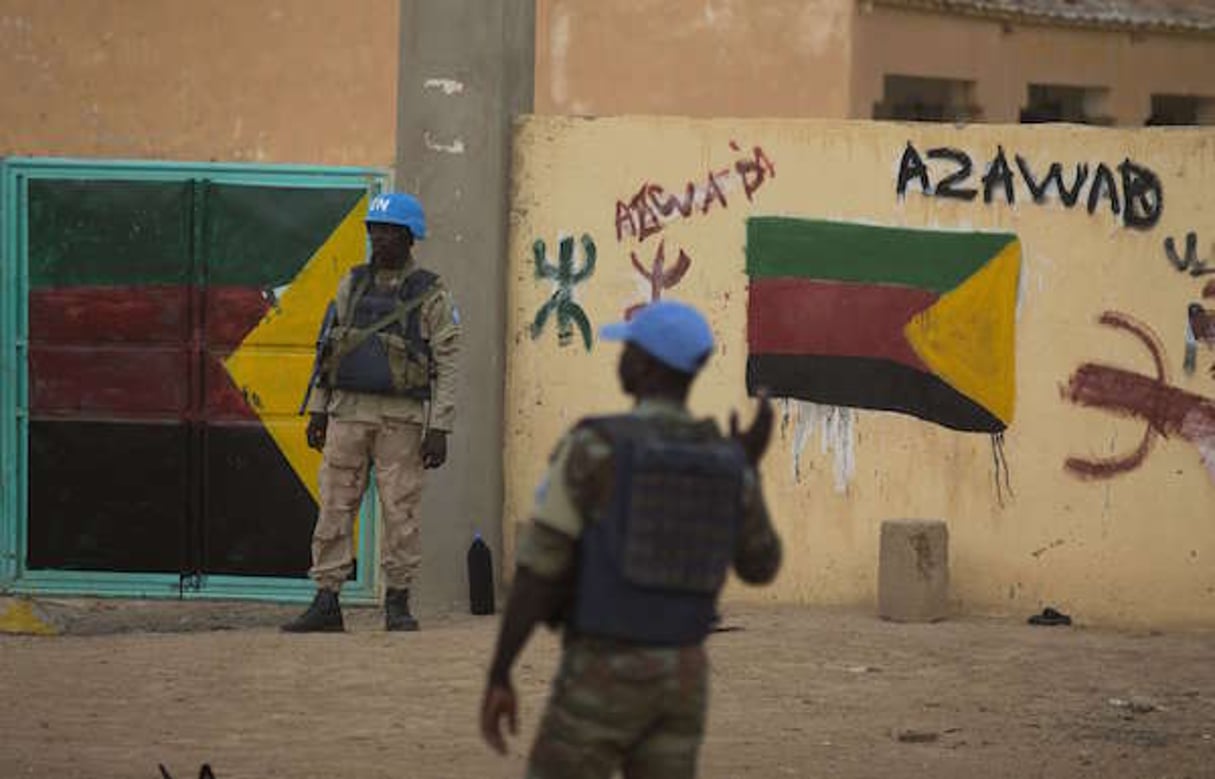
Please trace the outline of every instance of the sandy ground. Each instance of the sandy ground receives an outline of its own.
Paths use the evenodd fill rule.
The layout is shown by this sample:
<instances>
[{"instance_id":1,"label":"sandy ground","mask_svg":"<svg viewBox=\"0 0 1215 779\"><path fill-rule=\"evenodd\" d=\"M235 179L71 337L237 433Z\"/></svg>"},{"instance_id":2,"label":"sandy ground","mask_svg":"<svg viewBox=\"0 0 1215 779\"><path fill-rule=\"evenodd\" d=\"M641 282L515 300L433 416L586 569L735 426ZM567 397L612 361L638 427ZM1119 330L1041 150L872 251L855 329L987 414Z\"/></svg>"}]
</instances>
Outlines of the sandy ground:
<instances>
[{"instance_id":1,"label":"sandy ground","mask_svg":"<svg viewBox=\"0 0 1215 779\"><path fill-rule=\"evenodd\" d=\"M174 779L195 778L205 762L217 777L519 777L558 654L558 640L547 632L534 638L515 672L523 703L521 733L509 758L498 758L479 741L474 719L497 620L464 616L428 617L420 634L384 634L374 610L350 612L345 635L286 636L273 627L291 611L250 605L109 603L84 607L43 606L68 633L57 637L0 636L0 777L159 777L162 763ZM853 611L785 607L734 607L726 611L726 624L737 629L712 636L713 697L701 777L1153 777L1215 777L1215 633L1130 633L1094 629L1029 627L1020 621L958 619L933 625L896 625Z\"/></svg>"}]
</instances>

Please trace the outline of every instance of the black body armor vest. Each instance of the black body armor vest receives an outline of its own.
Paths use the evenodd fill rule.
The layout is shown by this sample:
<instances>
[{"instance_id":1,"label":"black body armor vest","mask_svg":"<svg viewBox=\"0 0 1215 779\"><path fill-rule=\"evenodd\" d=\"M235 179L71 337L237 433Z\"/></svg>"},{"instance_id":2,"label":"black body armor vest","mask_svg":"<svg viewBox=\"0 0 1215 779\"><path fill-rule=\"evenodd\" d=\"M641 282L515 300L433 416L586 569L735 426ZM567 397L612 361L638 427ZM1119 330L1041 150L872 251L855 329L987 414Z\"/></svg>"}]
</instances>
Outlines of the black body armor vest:
<instances>
[{"instance_id":1,"label":"black body armor vest","mask_svg":"<svg viewBox=\"0 0 1215 779\"><path fill-rule=\"evenodd\" d=\"M373 394L400 396L421 400L430 399L434 366L429 342L422 336L421 309L437 279L437 275L424 269L413 270L396 289L379 289L372 281L370 268L365 265L355 268L352 274L350 299L341 319L342 323L334 328L327 344L326 379L330 388Z\"/></svg>"},{"instance_id":2,"label":"black body armor vest","mask_svg":"<svg viewBox=\"0 0 1215 779\"><path fill-rule=\"evenodd\" d=\"M742 493L746 462L744 453L734 440L723 438L712 423L682 422L624 415L589 419L583 422L611 443L614 454L614 477L610 493L580 537L578 587L571 623L577 633L609 637L646 645L679 646L700 643L711 629L718 596L734 556L743 510Z\"/></svg>"}]
</instances>

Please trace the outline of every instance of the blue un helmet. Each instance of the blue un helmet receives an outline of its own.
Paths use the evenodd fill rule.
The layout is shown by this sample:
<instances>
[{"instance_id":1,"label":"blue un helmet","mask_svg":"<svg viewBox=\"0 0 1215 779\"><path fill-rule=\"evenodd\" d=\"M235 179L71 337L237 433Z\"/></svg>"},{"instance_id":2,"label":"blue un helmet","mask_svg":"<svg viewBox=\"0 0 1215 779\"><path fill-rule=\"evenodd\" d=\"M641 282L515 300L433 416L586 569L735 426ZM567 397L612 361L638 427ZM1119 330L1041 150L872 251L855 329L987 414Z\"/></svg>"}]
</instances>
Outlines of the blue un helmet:
<instances>
[{"instance_id":1,"label":"blue un helmet","mask_svg":"<svg viewBox=\"0 0 1215 779\"><path fill-rule=\"evenodd\" d=\"M712 331L704 316L692 306L676 301L658 301L645 306L629 321L605 325L599 333L604 340L632 343L668 367L686 374L696 374L707 360L714 347Z\"/></svg>"},{"instance_id":2,"label":"blue un helmet","mask_svg":"<svg viewBox=\"0 0 1215 779\"><path fill-rule=\"evenodd\" d=\"M391 192L376 195L370 202L365 220L368 224L372 223L391 224L408 228L416 241L426 238L426 224L425 215L420 201L412 194Z\"/></svg>"}]
</instances>

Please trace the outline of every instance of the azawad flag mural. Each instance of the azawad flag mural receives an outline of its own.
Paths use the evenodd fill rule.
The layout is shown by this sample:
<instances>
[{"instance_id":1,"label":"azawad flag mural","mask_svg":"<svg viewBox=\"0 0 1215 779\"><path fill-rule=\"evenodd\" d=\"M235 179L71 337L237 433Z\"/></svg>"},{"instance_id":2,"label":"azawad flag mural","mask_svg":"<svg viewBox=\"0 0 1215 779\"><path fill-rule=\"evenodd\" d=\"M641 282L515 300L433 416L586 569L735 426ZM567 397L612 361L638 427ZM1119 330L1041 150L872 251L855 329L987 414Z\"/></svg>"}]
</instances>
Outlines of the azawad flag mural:
<instances>
[{"instance_id":1,"label":"azawad flag mural","mask_svg":"<svg viewBox=\"0 0 1215 779\"><path fill-rule=\"evenodd\" d=\"M360 183L326 187L270 186L200 181L51 180L29 183L29 495L26 565L34 569L303 577L307 569L310 522L315 518L319 454L306 447L303 420L296 412L310 372L318 322L344 271L365 258L366 187Z\"/></svg>"},{"instance_id":2,"label":"azawad flag mural","mask_svg":"<svg viewBox=\"0 0 1215 779\"><path fill-rule=\"evenodd\" d=\"M1012 420L1015 394L1015 311L1021 244L1013 234L906 229L817 220L764 216L747 220L746 270L750 280L747 314L747 385L750 392L766 387L772 395L834 405L902 412L958 430L993 433L1002 432Z\"/></svg>"}]
</instances>

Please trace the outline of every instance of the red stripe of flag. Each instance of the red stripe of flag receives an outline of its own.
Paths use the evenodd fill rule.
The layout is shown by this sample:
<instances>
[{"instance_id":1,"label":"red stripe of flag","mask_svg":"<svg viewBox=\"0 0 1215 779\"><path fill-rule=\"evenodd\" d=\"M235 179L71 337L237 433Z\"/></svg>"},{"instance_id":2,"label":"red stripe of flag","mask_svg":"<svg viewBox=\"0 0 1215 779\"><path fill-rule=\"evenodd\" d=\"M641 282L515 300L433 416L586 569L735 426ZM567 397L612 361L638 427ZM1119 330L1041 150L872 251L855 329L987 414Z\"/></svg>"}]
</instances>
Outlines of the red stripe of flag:
<instances>
[{"instance_id":1,"label":"red stripe of flag","mask_svg":"<svg viewBox=\"0 0 1215 779\"><path fill-rule=\"evenodd\" d=\"M138 419L159 418L257 419L223 367L222 360L234 350L270 307L261 290L251 287L221 286L198 288L170 285L36 288L29 295L29 392L31 413L41 416L73 417L82 414Z\"/></svg>"},{"instance_id":2,"label":"red stripe of flag","mask_svg":"<svg viewBox=\"0 0 1215 779\"><path fill-rule=\"evenodd\" d=\"M859 284L781 277L751 280L749 291L748 316L748 343L751 354L818 355L887 359L929 373L905 338L902 328L915 316L933 303L939 295L927 289L887 285Z\"/></svg>"}]
</instances>

